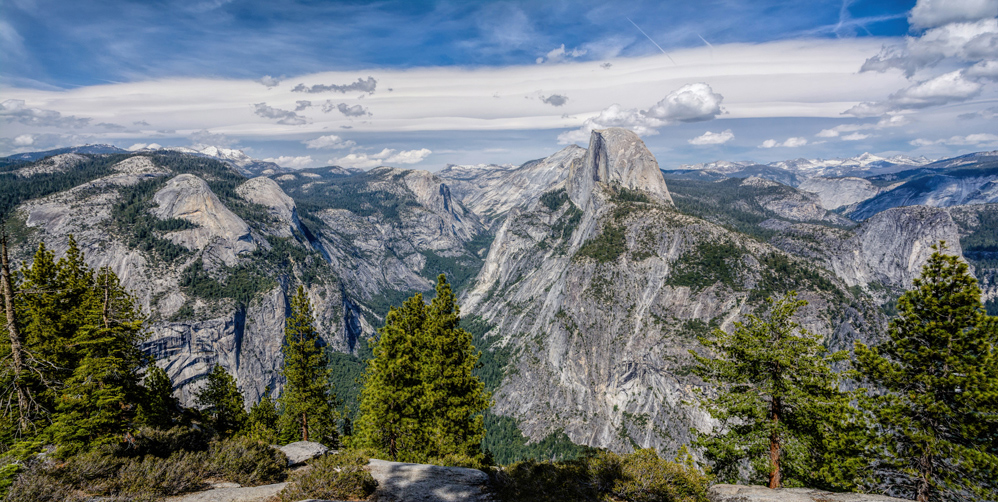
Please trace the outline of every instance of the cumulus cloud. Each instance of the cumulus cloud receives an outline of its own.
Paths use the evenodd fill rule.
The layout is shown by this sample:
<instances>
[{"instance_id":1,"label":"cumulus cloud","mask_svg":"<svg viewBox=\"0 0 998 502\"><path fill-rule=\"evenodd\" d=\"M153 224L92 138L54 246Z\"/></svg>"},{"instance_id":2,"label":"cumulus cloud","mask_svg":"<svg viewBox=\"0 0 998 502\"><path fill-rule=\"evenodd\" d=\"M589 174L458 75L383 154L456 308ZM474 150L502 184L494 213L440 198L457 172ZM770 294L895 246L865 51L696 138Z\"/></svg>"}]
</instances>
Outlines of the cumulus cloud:
<instances>
[{"instance_id":1,"label":"cumulus cloud","mask_svg":"<svg viewBox=\"0 0 998 502\"><path fill-rule=\"evenodd\" d=\"M954 136L945 139L931 140L920 138L909 142L914 146L926 146L939 144L957 146L977 146L998 144L998 135L989 133L978 133L965 136Z\"/></svg>"},{"instance_id":2,"label":"cumulus cloud","mask_svg":"<svg viewBox=\"0 0 998 502\"><path fill-rule=\"evenodd\" d=\"M355 153L336 159L331 159L330 162L343 167L354 167L363 169L367 169L384 165L399 164L414 164L422 161L433 152L428 149L397 151L393 149L384 148L381 152L375 154Z\"/></svg>"},{"instance_id":3,"label":"cumulus cloud","mask_svg":"<svg viewBox=\"0 0 998 502\"><path fill-rule=\"evenodd\" d=\"M325 135L314 139L302 141L308 149L346 149L357 145L353 140L346 140L336 135Z\"/></svg>"},{"instance_id":4,"label":"cumulus cloud","mask_svg":"<svg viewBox=\"0 0 998 502\"><path fill-rule=\"evenodd\" d=\"M213 133L206 129L203 129L190 135L189 138L192 142L192 146L199 147L213 146L222 147L230 147L236 144L237 141L223 134Z\"/></svg>"},{"instance_id":5,"label":"cumulus cloud","mask_svg":"<svg viewBox=\"0 0 998 502\"><path fill-rule=\"evenodd\" d=\"M910 124L911 120L905 115L901 114L883 116L878 122L874 123L852 124L844 124L828 129L824 129L815 135L818 137L827 138L839 137L843 133L852 133L857 131L872 130L878 130L893 127L897 127Z\"/></svg>"},{"instance_id":6,"label":"cumulus cloud","mask_svg":"<svg viewBox=\"0 0 998 502\"><path fill-rule=\"evenodd\" d=\"M277 119L277 123L287 125L302 125L307 123L307 119L293 111L280 109L269 106L265 103L257 103L253 105L255 109L254 113L259 116L272 119Z\"/></svg>"},{"instance_id":7,"label":"cumulus cloud","mask_svg":"<svg viewBox=\"0 0 998 502\"><path fill-rule=\"evenodd\" d=\"M81 128L90 124L91 118L81 118L74 116L64 116L58 111L33 108L28 108L25 101L20 99L9 99L0 103L0 118L8 123L17 122L25 125L43 127Z\"/></svg>"},{"instance_id":8,"label":"cumulus cloud","mask_svg":"<svg viewBox=\"0 0 998 502\"><path fill-rule=\"evenodd\" d=\"M904 45L892 45L883 47L880 53L868 59L861 67L861 72L870 71L883 72L893 68L901 69L909 79L919 70L936 66L948 58L965 62L972 62L994 56L994 51L998 34L998 19L983 19L974 22L950 24L931 29L916 37L905 37Z\"/></svg>"},{"instance_id":9,"label":"cumulus cloud","mask_svg":"<svg viewBox=\"0 0 998 502\"><path fill-rule=\"evenodd\" d=\"M154 150L162 148L162 146L156 143L136 143L126 148L127 151L136 151L145 149Z\"/></svg>"},{"instance_id":10,"label":"cumulus cloud","mask_svg":"<svg viewBox=\"0 0 998 502\"><path fill-rule=\"evenodd\" d=\"M998 61L982 61L964 70L964 76L975 81L998 81ZM996 53L998 53L998 47L996 47Z\"/></svg>"},{"instance_id":11,"label":"cumulus cloud","mask_svg":"<svg viewBox=\"0 0 998 502\"><path fill-rule=\"evenodd\" d=\"M281 80L277 77L273 77L269 75L265 75L265 76L256 81L269 88L279 85Z\"/></svg>"},{"instance_id":12,"label":"cumulus cloud","mask_svg":"<svg viewBox=\"0 0 998 502\"><path fill-rule=\"evenodd\" d=\"M28 146L34 144L34 136L29 134L23 134L25 135L20 135L14 138L13 143L16 146Z\"/></svg>"},{"instance_id":13,"label":"cumulus cloud","mask_svg":"<svg viewBox=\"0 0 998 502\"><path fill-rule=\"evenodd\" d=\"M805 145L809 142L806 138L800 137L791 137L783 142L779 142L774 139L768 139L758 146L760 148L793 147L800 147Z\"/></svg>"},{"instance_id":14,"label":"cumulus cloud","mask_svg":"<svg viewBox=\"0 0 998 502\"><path fill-rule=\"evenodd\" d=\"M306 168L312 166L314 162L311 156L281 156L274 158L265 158L264 161L278 164L279 166L296 169Z\"/></svg>"},{"instance_id":15,"label":"cumulus cloud","mask_svg":"<svg viewBox=\"0 0 998 502\"><path fill-rule=\"evenodd\" d=\"M553 94L546 97L541 95L540 100L543 102L551 105L557 107L561 106L567 103L568 97L563 95L557 94Z\"/></svg>"},{"instance_id":16,"label":"cumulus cloud","mask_svg":"<svg viewBox=\"0 0 998 502\"><path fill-rule=\"evenodd\" d=\"M356 117L370 115L370 113L367 109L360 105L355 105L351 106L344 103L335 104L331 101L326 101L321 108L323 112L328 113L336 109L346 116L351 117Z\"/></svg>"},{"instance_id":17,"label":"cumulus cloud","mask_svg":"<svg viewBox=\"0 0 998 502\"><path fill-rule=\"evenodd\" d=\"M735 134L729 129L722 132L716 133L709 131L707 131L702 135L692 139L688 140L688 143L694 145L710 145L723 144L733 139Z\"/></svg>"},{"instance_id":18,"label":"cumulus cloud","mask_svg":"<svg viewBox=\"0 0 998 502\"><path fill-rule=\"evenodd\" d=\"M956 22L970 21L998 16L998 3L991 0L919 0L909 14L908 19L910 25L915 28L930 28Z\"/></svg>"},{"instance_id":19,"label":"cumulus cloud","mask_svg":"<svg viewBox=\"0 0 998 502\"><path fill-rule=\"evenodd\" d=\"M318 84L308 87L301 83L293 88L291 92L297 92L316 93L333 91L343 93L358 91L365 92L370 94L374 94L377 84L377 80L370 76L366 80L360 78L354 83L342 85L331 84L331 85Z\"/></svg>"},{"instance_id":20,"label":"cumulus cloud","mask_svg":"<svg viewBox=\"0 0 998 502\"><path fill-rule=\"evenodd\" d=\"M134 126L145 127L149 127L152 125L145 121L135 121L131 124Z\"/></svg>"},{"instance_id":21,"label":"cumulus cloud","mask_svg":"<svg viewBox=\"0 0 998 502\"><path fill-rule=\"evenodd\" d=\"M576 48L570 51L566 51L564 43L561 46L550 51L545 56L536 58L536 64L551 63L556 63L564 61L570 58L577 58L586 54L588 50Z\"/></svg>"},{"instance_id":22,"label":"cumulus cloud","mask_svg":"<svg viewBox=\"0 0 998 502\"><path fill-rule=\"evenodd\" d=\"M295 112L303 111L304 110L312 106L312 102L307 100L298 100L300 101L296 101L296 105Z\"/></svg>"},{"instance_id":23,"label":"cumulus cloud","mask_svg":"<svg viewBox=\"0 0 998 502\"><path fill-rule=\"evenodd\" d=\"M857 141L866 139L871 137L871 135L857 132L850 134L841 137L842 140L847 141Z\"/></svg>"},{"instance_id":24,"label":"cumulus cloud","mask_svg":"<svg viewBox=\"0 0 998 502\"><path fill-rule=\"evenodd\" d=\"M931 79L914 84L889 95L887 100L880 102L863 102L845 111L844 114L860 117L878 116L893 111L915 110L952 103L967 101L978 96L982 91L984 85L979 82L965 78L963 70L958 70L943 74Z\"/></svg>"},{"instance_id":25,"label":"cumulus cloud","mask_svg":"<svg viewBox=\"0 0 998 502\"><path fill-rule=\"evenodd\" d=\"M684 85L671 93L647 110L626 109L615 103L601 111L598 116L587 119L579 129L563 133L558 136L559 143L586 142L592 130L610 127L621 127L629 129L640 135L655 135L658 128L670 123L683 122L694 122L710 120L722 113L721 104L723 96L714 92L710 86L704 83Z\"/></svg>"}]
</instances>

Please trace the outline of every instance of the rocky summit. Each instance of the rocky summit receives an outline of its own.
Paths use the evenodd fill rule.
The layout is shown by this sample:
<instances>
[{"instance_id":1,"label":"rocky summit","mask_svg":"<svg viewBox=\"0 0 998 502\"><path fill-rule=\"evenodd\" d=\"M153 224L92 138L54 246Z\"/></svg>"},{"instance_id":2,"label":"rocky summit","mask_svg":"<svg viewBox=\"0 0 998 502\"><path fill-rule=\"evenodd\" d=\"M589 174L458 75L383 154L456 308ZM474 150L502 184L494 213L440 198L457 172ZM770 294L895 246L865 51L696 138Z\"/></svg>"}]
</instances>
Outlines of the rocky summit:
<instances>
[{"instance_id":1,"label":"rocky summit","mask_svg":"<svg viewBox=\"0 0 998 502\"><path fill-rule=\"evenodd\" d=\"M318 331L343 368L344 398L354 399L363 356L389 308L415 293L429 293L438 274L445 273L458 292L465 322L474 328L495 402L491 413L511 422L531 441L562 433L576 443L630 452L634 447L655 447L668 456L689 441L691 429L709 430L713 422L691 401L702 383L690 373L690 350L699 350L698 336L717 328L728 330L747 313L757 312L765 298L795 289L809 303L797 320L838 349L882 338L891 302L912 282L939 240L970 261L992 309L998 286L992 243L998 208L991 203L993 155L981 154L934 162L898 159L757 164L721 162L666 172L635 133L614 128L592 131L587 149L573 145L520 166L451 166L437 173L385 167L364 171L333 166L296 170L277 168L222 149L154 150L75 149L6 159L3 168L17 184L45 175L54 189L20 192L7 220L15 262L29 261L41 241L61 256L72 234L92 267L110 266L137 299L148 318L149 337L142 348L166 370L181 401L187 404L215 363L235 376L248 404L280 392L283 331L292 289L302 283L314 308Z\"/></svg>"}]
</instances>

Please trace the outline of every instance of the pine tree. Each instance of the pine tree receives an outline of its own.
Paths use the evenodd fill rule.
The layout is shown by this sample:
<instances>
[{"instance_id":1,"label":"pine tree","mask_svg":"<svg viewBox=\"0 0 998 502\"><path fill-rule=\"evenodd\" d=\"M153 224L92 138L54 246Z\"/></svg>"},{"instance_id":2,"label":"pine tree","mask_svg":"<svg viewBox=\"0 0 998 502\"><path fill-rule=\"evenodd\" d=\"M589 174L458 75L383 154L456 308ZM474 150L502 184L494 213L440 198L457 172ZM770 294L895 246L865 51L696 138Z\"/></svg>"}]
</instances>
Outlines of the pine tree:
<instances>
[{"instance_id":1,"label":"pine tree","mask_svg":"<svg viewBox=\"0 0 998 502\"><path fill-rule=\"evenodd\" d=\"M432 433L436 446L435 456L439 457L454 454L482 460L481 443L485 433L482 414L491 404L491 395L484 391L484 385L473 373L480 355L472 344L472 335L460 327L460 311L446 277L442 273L438 278L435 297L430 305L424 330L430 344L423 370L424 381L428 383L428 407L433 413Z\"/></svg>"},{"instance_id":2,"label":"pine tree","mask_svg":"<svg viewBox=\"0 0 998 502\"><path fill-rule=\"evenodd\" d=\"M703 448L720 480L727 482L740 481L739 468L746 459L751 467L749 482L766 482L770 488L826 484L819 473L821 463L826 460L824 439L835 434L828 428L844 419L849 410L847 397L838 391L839 376L829 368L831 363L846 358L845 353L827 354L819 336L809 332L791 319L796 311L807 303L791 292L778 300L768 299L769 311L765 318L749 314L747 323L737 322L731 335L717 328L712 338L698 337L710 354L702 355L690 351L697 362L693 372L716 387L716 395L702 398L702 404L712 417L720 421L720 432L698 435L697 444Z\"/></svg>"},{"instance_id":3,"label":"pine tree","mask_svg":"<svg viewBox=\"0 0 998 502\"><path fill-rule=\"evenodd\" d=\"M260 400L251 407L248 418L248 434L250 438L266 443L271 444L277 442L277 429L280 415L274 401L270 396L270 387L268 386Z\"/></svg>"},{"instance_id":4,"label":"pine tree","mask_svg":"<svg viewBox=\"0 0 998 502\"><path fill-rule=\"evenodd\" d=\"M247 420L243 397L237 386L236 381L221 365L216 364L207 376L205 385L195 393L195 403L208 423L221 437L231 437L243 430Z\"/></svg>"},{"instance_id":5,"label":"pine tree","mask_svg":"<svg viewBox=\"0 0 998 502\"><path fill-rule=\"evenodd\" d=\"M356 431L359 444L387 455L394 460L413 462L439 461L449 456L456 456L466 460L481 460L483 456L480 447L484 432L482 412L490 406L490 396L484 392L484 385L472 372L478 361L479 354L471 344L471 335L459 327L460 315L453 293L444 275L439 275L435 298L427 308L421 294L414 295L399 308L392 308L373 348L373 357L366 368Z\"/></svg>"},{"instance_id":6,"label":"pine tree","mask_svg":"<svg viewBox=\"0 0 998 502\"><path fill-rule=\"evenodd\" d=\"M860 405L875 419L880 439L878 452L873 468L891 494L920 500L965 500L973 497L998 499L998 413L998 319L986 315L980 299L981 292L966 263L958 257L944 254L945 243L940 243L909 290L898 299L898 317L890 322L888 340L874 348L856 343L856 368L872 389Z\"/></svg>"},{"instance_id":7,"label":"pine tree","mask_svg":"<svg viewBox=\"0 0 998 502\"><path fill-rule=\"evenodd\" d=\"M329 361L315 329L311 305L303 287L299 286L291 302L291 315L286 321L284 345L284 360L281 372L285 379L285 386L279 400L281 412L280 437L282 441L316 441L332 447L338 445L338 432L336 428L336 397L330 381Z\"/></svg>"},{"instance_id":8,"label":"pine tree","mask_svg":"<svg viewBox=\"0 0 998 502\"><path fill-rule=\"evenodd\" d=\"M169 429L173 425L175 418L179 416L180 410L180 403L173 394L173 388L172 383L165 370L155 364L150 362L147 368L143 384L144 390L144 398L139 407L139 416L141 421L151 427L162 429Z\"/></svg>"},{"instance_id":9,"label":"pine tree","mask_svg":"<svg viewBox=\"0 0 998 502\"><path fill-rule=\"evenodd\" d=\"M427 316L427 310L421 294L417 294L404 302L400 308L392 307L386 317L385 324L379 331L379 338L372 348L373 358L369 360L363 377L364 385L361 392L360 412L355 432L359 446L369 448L389 457L394 461L425 462L429 459L428 451L431 423L427 395L428 389L423 377L421 363L428 345L423 329Z\"/></svg>"},{"instance_id":10,"label":"pine tree","mask_svg":"<svg viewBox=\"0 0 998 502\"><path fill-rule=\"evenodd\" d=\"M91 447L122 441L130 428L141 396L139 371L143 363L143 357L137 346L145 337L142 318L133 298L120 286L117 276L107 267L99 271L84 303L85 307L80 328L69 343L80 359L59 394L55 415L49 433L64 454Z\"/></svg>"}]
</instances>

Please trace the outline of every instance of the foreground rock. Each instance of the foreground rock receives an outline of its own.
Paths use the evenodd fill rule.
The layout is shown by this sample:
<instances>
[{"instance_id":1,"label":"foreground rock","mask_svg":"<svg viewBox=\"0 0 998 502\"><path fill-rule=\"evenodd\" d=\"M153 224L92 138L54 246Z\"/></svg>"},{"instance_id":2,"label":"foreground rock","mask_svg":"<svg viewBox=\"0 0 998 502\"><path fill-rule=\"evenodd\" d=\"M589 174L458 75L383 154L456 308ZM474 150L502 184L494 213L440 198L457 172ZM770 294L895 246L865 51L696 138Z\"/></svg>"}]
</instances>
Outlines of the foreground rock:
<instances>
[{"instance_id":1,"label":"foreground rock","mask_svg":"<svg viewBox=\"0 0 998 502\"><path fill-rule=\"evenodd\" d=\"M402 463L371 459L367 469L378 483L378 487L371 499L379 501L431 502L474 502L492 500L487 493L488 477L484 472L474 469L418 464Z\"/></svg>"},{"instance_id":2,"label":"foreground rock","mask_svg":"<svg viewBox=\"0 0 998 502\"><path fill-rule=\"evenodd\" d=\"M268 502L279 493L286 485L286 483L273 484L253 487L226 487L222 486L206 491L194 493L183 496L166 498L164 502Z\"/></svg>"},{"instance_id":3,"label":"foreground rock","mask_svg":"<svg viewBox=\"0 0 998 502\"><path fill-rule=\"evenodd\" d=\"M277 448L287 456L289 466L295 466L303 464L312 459L325 455L329 452L329 448L317 442L299 441Z\"/></svg>"},{"instance_id":4,"label":"foreground rock","mask_svg":"<svg viewBox=\"0 0 998 502\"><path fill-rule=\"evenodd\" d=\"M712 502L900 502L905 500L886 496L855 493L835 493L812 489L802 488L789 488L773 490L762 486L750 486L719 484L709 488L707 493L708 499Z\"/></svg>"}]
</instances>

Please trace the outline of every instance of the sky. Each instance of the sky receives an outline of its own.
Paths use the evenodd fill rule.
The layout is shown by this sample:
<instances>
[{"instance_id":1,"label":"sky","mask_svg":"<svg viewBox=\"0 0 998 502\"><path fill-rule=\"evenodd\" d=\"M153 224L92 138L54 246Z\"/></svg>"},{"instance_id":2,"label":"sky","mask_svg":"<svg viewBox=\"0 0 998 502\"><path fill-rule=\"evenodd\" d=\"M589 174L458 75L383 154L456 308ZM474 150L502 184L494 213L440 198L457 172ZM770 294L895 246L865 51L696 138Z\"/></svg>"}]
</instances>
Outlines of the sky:
<instances>
[{"instance_id":1,"label":"sky","mask_svg":"<svg viewBox=\"0 0 998 502\"><path fill-rule=\"evenodd\" d=\"M837 1L711 0L696 1L453 1L91 0L3 0L0 4L0 156L88 143L106 143L129 149L208 145L242 150L253 157L296 168L330 165L367 168L383 165L438 170L449 164L518 164L552 154L572 142L586 147L592 129L623 126L640 134L663 168L719 160L773 161L786 159L848 157L864 153L940 158L998 148L998 0Z\"/></svg>"}]
</instances>

